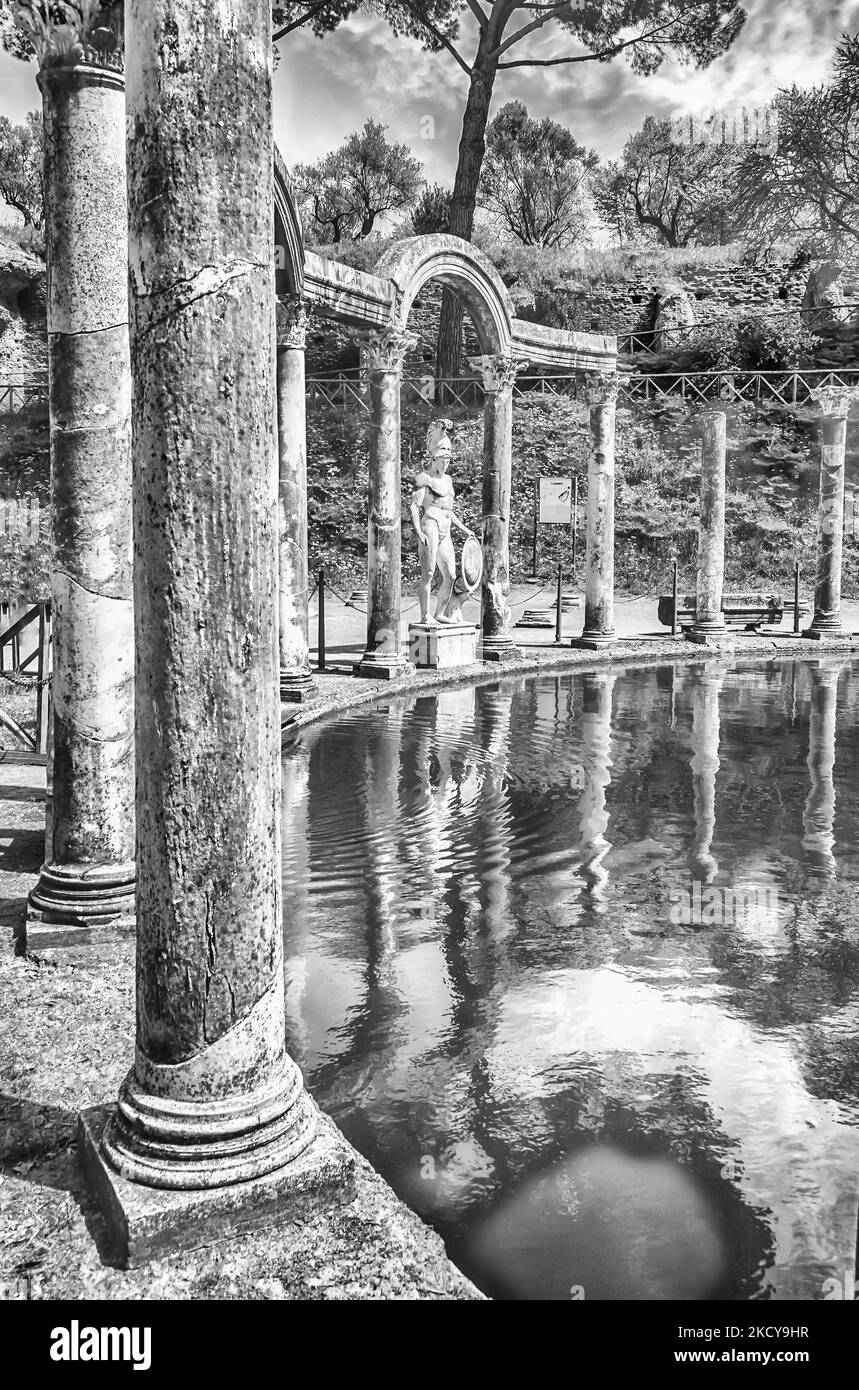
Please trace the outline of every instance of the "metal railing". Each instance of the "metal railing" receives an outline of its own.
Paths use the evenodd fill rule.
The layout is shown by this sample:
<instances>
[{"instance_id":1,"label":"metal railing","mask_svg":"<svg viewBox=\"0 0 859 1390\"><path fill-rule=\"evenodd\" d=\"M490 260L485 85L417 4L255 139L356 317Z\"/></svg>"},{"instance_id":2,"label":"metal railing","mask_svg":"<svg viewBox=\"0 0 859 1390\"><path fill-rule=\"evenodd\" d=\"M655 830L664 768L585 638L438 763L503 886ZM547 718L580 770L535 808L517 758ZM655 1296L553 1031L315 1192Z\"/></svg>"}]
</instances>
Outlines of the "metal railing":
<instances>
[{"instance_id":1,"label":"metal railing","mask_svg":"<svg viewBox=\"0 0 859 1390\"><path fill-rule=\"evenodd\" d=\"M620 381L619 400L625 404L679 397L692 403L768 401L794 405L808 402L812 391L822 386L859 386L859 369L853 368L827 369L819 368L777 372L746 371L681 373L677 372L623 374ZM365 411L369 409L368 393L358 377L345 374L334 376L308 378L308 406L338 408L355 404ZM513 389L515 398L559 396L584 401L587 393L588 373L560 375L535 374L518 376ZM456 403L470 409L483 403L483 385L478 377L459 377L443 382L445 403ZM427 390L427 377L403 379L403 400L434 405L440 398L439 383L431 381L432 391Z\"/></svg>"},{"instance_id":2,"label":"metal railing","mask_svg":"<svg viewBox=\"0 0 859 1390\"><path fill-rule=\"evenodd\" d=\"M47 750L49 710L49 689L51 678L51 602L40 601L29 605L7 626L0 626L0 692L4 685L15 689L33 693L35 697L35 732L32 736L10 715L0 707L0 724L8 730L28 752L43 756ZM21 637L35 624L36 629L34 645L27 656L21 659Z\"/></svg>"},{"instance_id":3,"label":"metal railing","mask_svg":"<svg viewBox=\"0 0 859 1390\"><path fill-rule=\"evenodd\" d=\"M48 381L47 374L26 378L0 379L0 415L14 415L36 408L46 408L48 400Z\"/></svg>"}]
</instances>

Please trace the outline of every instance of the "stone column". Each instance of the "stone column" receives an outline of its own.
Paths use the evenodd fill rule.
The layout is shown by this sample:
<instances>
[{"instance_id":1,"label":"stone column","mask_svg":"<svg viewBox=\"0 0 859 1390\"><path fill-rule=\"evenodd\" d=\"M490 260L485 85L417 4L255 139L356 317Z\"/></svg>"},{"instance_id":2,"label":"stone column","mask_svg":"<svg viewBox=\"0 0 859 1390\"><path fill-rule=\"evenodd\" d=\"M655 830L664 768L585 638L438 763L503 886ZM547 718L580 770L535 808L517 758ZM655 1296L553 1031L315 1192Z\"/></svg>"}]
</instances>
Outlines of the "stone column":
<instances>
[{"instance_id":1,"label":"stone column","mask_svg":"<svg viewBox=\"0 0 859 1390\"><path fill-rule=\"evenodd\" d=\"M53 810L48 856L28 903L27 938L30 946L84 942L134 922L134 760L130 382L128 323L124 74L118 28L80 26L80 61L59 62L36 36L44 110L53 577Z\"/></svg>"},{"instance_id":2,"label":"stone column","mask_svg":"<svg viewBox=\"0 0 859 1390\"><path fill-rule=\"evenodd\" d=\"M509 588L509 528L512 480L512 410L513 388L517 374L527 365L508 354L497 354L471 359L471 365L482 373L484 389L483 503L482 652L483 661L501 661L513 659L521 655L513 640L511 612L508 601Z\"/></svg>"},{"instance_id":3,"label":"stone column","mask_svg":"<svg viewBox=\"0 0 859 1390\"><path fill-rule=\"evenodd\" d=\"M706 411L702 420L701 486L695 621L685 634L688 640L702 645L725 634L725 622L722 606L724 571L726 465L726 414L721 411Z\"/></svg>"},{"instance_id":4,"label":"stone column","mask_svg":"<svg viewBox=\"0 0 859 1390\"><path fill-rule=\"evenodd\" d=\"M369 377L370 430L369 437L369 472L367 644L363 659L355 668L356 675L390 679L404 673L408 665L400 640L401 594L401 520L402 504L401 479L400 398L404 354L418 342L413 336L398 330L371 334L362 341L362 364Z\"/></svg>"},{"instance_id":5,"label":"stone column","mask_svg":"<svg viewBox=\"0 0 859 1390\"><path fill-rule=\"evenodd\" d=\"M304 302L299 296L278 302L277 323L277 397L279 476L279 623L280 699L287 703L303 703L315 690L309 659L308 626L308 553L305 373L305 340L308 315Z\"/></svg>"},{"instance_id":6,"label":"stone column","mask_svg":"<svg viewBox=\"0 0 859 1390\"><path fill-rule=\"evenodd\" d=\"M201 1243L228 1230L286 1218L293 1202L306 1203L326 1130L309 1100L297 1067L286 1052L281 897L281 765L277 643L278 489L274 354L275 332L270 6L262 0L130 0L128 12L130 269L132 323L138 861L136 1060L113 1112L89 1111L81 1119L83 1161L123 1259L136 1263L163 1246Z\"/></svg>"},{"instance_id":7,"label":"stone column","mask_svg":"<svg viewBox=\"0 0 859 1390\"><path fill-rule=\"evenodd\" d=\"M803 636L811 639L844 638L850 635L841 622L841 574L844 508L845 456L847 420L851 404L859 395L855 387L825 386L811 392L811 396L820 406L823 414L820 477L817 568L813 621Z\"/></svg>"},{"instance_id":8,"label":"stone column","mask_svg":"<svg viewBox=\"0 0 859 1390\"><path fill-rule=\"evenodd\" d=\"M612 644L616 637L614 625L614 497L616 404L619 380L616 373L606 373L592 378L589 389L592 442L588 478L584 630L577 644L589 648L601 648Z\"/></svg>"}]
</instances>

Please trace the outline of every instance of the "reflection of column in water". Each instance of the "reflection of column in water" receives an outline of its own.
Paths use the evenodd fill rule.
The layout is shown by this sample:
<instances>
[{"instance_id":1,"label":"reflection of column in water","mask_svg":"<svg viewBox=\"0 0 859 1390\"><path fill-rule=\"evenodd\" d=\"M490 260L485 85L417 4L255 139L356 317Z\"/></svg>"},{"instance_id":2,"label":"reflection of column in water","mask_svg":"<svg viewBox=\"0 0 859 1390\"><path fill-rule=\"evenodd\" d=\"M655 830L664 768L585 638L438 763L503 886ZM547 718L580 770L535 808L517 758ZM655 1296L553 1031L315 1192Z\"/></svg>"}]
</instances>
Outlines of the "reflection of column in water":
<instances>
[{"instance_id":1,"label":"reflection of column in water","mask_svg":"<svg viewBox=\"0 0 859 1390\"><path fill-rule=\"evenodd\" d=\"M811 667L811 676L808 767L810 779L810 786L803 810L803 851L810 873L815 877L831 877L835 874L834 831L835 792L833 774L835 759L836 713L838 677L845 664L842 660L829 663L822 661Z\"/></svg>"},{"instance_id":2,"label":"reflection of column in water","mask_svg":"<svg viewBox=\"0 0 859 1390\"><path fill-rule=\"evenodd\" d=\"M693 720L692 735L693 754L690 764L692 772L694 809L694 841L689 861L693 880L706 884L712 883L718 872L718 864L711 849L716 823L716 778L720 765L719 752L720 728L719 699L726 673L725 667L706 666L699 671L693 684L692 697Z\"/></svg>"},{"instance_id":3,"label":"reflection of column in water","mask_svg":"<svg viewBox=\"0 0 859 1390\"><path fill-rule=\"evenodd\" d=\"M492 939L501 939L512 927L509 910L512 821L507 781L511 714L514 696L510 687L493 686L480 688L479 697L480 742L483 753L483 784L478 819L480 839L478 849L481 859L481 885L480 900L486 926Z\"/></svg>"},{"instance_id":4,"label":"reflection of column in water","mask_svg":"<svg viewBox=\"0 0 859 1390\"><path fill-rule=\"evenodd\" d=\"M396 848L401 732L403 709L397 702L388 710L378 709L365 746L365 772L362 789L365 830L365 886L367 921L367 947L368 981L372 986L390 975L397 944L397 921L396 906L400 893Z\"/></svg>"},{"instance_id":5,"label":"reflection of column in water","mask_svg":"<svg viewBox=\"0 0 859 1390\"><path fill-rule=\"evenodd\" d=\"M603 862L611 846L605 835L609 822L609 814L606 808L606 791L611 781L611 741L612 695L616 677L611 671L583 674L582 744L587 783L579 801L580 817L580 848L586 900L598 913L605 910L605 899L609 876Z\"/></svg>"},{"instance_id":6,"label":"reflection of column in water","mask_svg":"<svg viewBox=\"0 0 859 1390\"><path fill-rule=\"evenodd\" d=\"M310 903L310 857L308 839L308 812L310 765L310 752L299 743L283 760L282 779L282 818L284 842L289 848L291 880L284 894L284 921L289 925L285 941L285 1006L291 1053L301 1065L305 1061L308 1048L308 1034L303 1015L303 1003L307 982L307 949Z\"/></svg>"}]
</instances>

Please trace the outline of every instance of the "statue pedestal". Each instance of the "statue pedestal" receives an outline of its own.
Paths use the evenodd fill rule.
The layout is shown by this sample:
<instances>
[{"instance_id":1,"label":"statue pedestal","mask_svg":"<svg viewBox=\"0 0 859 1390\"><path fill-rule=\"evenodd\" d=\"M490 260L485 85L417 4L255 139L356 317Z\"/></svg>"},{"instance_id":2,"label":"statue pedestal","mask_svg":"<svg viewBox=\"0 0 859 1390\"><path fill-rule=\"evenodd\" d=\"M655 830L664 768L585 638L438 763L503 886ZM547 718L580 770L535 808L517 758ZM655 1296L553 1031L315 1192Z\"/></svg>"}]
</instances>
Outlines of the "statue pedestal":
<instances>
[{"instance_id":1,"label":"statue pedestal","mask_svg":"<svg viewBox=\"0 0 859 1390\"><path fill-rule=\"evenodd\" d=\"M478 629L475 625L463 624L430 626L418 623L409 625L409 661L420 669L442 669L459 666L476 664Z\"/></svg>"}]
</instances>

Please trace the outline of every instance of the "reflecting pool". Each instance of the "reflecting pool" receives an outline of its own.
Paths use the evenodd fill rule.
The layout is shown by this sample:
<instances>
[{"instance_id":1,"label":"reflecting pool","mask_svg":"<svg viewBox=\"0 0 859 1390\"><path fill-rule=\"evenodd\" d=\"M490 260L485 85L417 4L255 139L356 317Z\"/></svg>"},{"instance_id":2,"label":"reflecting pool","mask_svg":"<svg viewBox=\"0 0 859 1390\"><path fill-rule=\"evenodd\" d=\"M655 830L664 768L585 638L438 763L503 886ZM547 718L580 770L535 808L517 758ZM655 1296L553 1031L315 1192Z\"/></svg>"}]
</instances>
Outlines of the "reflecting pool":
<instances>
[{"instance_id":1,"label":"reflecting pool","mask_svg":"<svg viewBox=\"0 0 859 1390\"><path fill-rule=\"evenodd\" d=\"M570 1299L815 1299L839 1296L853 1272L859 1196L859 666L826 656L818 661L684 665L523 679L391 701L308 729L284 758L284 909L289 1043L317 1100L404 1199L443 1234L453 1260L494 1297Z\"/></svg>"}]
</instances>

